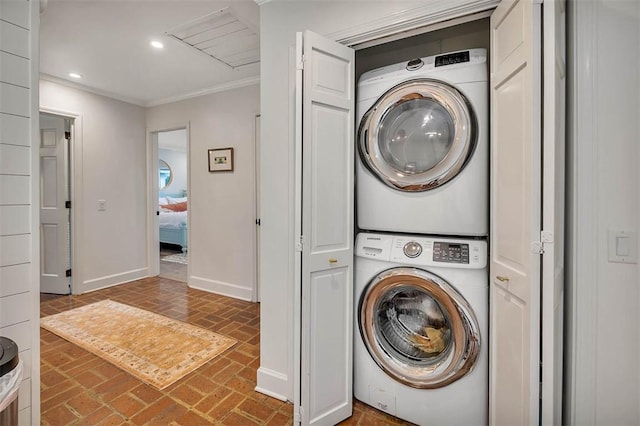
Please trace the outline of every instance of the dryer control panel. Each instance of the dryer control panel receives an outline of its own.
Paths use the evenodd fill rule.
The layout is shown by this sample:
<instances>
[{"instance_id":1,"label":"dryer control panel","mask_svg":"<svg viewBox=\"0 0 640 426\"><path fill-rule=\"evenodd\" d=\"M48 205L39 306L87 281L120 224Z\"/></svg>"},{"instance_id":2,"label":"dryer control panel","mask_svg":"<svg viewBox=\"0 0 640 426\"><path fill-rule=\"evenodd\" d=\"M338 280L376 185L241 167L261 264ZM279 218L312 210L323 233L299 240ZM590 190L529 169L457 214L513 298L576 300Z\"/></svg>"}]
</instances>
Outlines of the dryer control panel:
<instances>
[{"instance_id":1,"label":"dryer control panel","mask_svg":"<svg viewBox=\"0 0 640 426\"><path fill-rule=\"evenodd\" d=\"M433 266L462 269L481 269L487 266L487 242L482 240L455 238L444 238L404 235L397 235L362 233L357 236L355 251L356 256L417 266Z\"/></svg>"}]
</instances>

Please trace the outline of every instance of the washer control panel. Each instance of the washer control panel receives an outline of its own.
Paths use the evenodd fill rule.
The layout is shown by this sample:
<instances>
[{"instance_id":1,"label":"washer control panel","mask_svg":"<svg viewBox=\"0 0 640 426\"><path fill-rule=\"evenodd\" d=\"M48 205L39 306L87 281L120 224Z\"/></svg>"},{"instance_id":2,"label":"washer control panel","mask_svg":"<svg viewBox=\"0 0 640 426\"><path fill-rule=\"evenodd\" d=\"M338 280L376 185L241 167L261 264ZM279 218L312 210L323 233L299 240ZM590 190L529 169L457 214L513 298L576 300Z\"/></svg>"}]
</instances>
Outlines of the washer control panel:
<instances>
[{"instance_id":1,"label":"washer control panel","mask_svg":"<svg viewBox=\"0 0 640 426\"><path fill-rule=\"evenodd\" d=\"M435 261L451 263L458 263L469 264L469 244L461 243L453 243L449 242L435 241L433 247L433 260Z\"/></svg>"},{"instance_id":2,"label":"washer control panel","mask_svg":"<svg viewBox=\"0 0 640 426\"><path fill-rule=\"evenodd\" d=\"M363 232L356 237L355 255L359 257L416 266L434 266L446 268L471 269L484 269L487 264L487 241L480 239L471 239L440 237L427 237L415 235L399 235L368 233Z\"/></svg>"}]
</instances>

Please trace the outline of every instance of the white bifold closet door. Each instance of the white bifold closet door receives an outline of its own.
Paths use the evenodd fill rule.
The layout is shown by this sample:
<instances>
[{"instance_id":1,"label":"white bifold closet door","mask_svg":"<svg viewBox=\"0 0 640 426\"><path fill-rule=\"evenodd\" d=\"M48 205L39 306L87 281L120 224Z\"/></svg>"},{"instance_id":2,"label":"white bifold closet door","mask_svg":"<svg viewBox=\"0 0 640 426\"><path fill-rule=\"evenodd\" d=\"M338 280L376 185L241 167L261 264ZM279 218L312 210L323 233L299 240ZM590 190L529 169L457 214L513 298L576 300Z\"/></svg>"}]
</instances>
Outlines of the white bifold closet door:
<instances>
[{"instance_id":1,"label":"white bifold closet door","mask_svg":"<svg viewBox=\"0 0 640 426\"><path fill-rule=\"evenodd\" d=\"M295 383L295 401L296 420L305 425L324 425L335 424L352 415L353 245L354 138L354 51L309 31L297 36L297 80L296 95L301 101L297 106L298 141L296 155L301 160L300 181L298 196L301 203L301 221L297 244L301 254L301 276L296 321L300 321L300 366Z\"/></svg>"}]
</instances>

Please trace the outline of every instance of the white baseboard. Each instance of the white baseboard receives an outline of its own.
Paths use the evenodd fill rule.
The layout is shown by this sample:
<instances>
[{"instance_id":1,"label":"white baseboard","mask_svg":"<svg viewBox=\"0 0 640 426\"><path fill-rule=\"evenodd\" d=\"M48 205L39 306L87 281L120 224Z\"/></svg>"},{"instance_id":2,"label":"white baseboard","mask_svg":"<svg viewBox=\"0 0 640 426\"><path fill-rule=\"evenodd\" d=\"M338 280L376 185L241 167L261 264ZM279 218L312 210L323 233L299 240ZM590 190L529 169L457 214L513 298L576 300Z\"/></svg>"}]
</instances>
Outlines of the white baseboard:
<instances>
[{"instance_id":1,"label":"white baseboard","mask_svg":"<svg viewBox=\"0 0 640 426\"><path fill-rule=\"evenodd\" d=\"M89 280L82 283L82 287L78 293L78 294L98 290L144 278L149 277L149 269L146 267L121 273Z\"/></svg>"},{"instance_id":2,"label":"white baseboard","mask_svg":"<svg viewBox=\"0 0 640 426\"><path fill-rule=\"evenodd\" d=\"M293 399L286 396L290 394L291 387L289 383L287 375L262 367L257 370L257 385L255 388L256 391L283 401L288 401Z\"/></svg>"},{"instance_id":3,"label":"white baseboard","mask_svg":"<svg viewBox=\"0 0 640 426\"><path fill-rule=\"evenodd\" d=\"M246 301L252 301L252 288L243 287L233 284L223 282L195 276L188 276L188 286L192 288L218 294Z\"/></svg>"}]
</instances>

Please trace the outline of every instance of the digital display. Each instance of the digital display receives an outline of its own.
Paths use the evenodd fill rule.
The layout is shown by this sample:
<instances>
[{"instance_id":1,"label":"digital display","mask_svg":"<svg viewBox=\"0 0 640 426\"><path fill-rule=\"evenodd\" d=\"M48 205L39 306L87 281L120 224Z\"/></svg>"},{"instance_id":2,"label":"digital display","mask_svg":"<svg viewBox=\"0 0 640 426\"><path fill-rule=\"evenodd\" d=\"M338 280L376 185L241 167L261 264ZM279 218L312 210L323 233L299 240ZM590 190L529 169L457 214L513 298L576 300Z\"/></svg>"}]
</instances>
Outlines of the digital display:
<instances>
[{"instance_id":1,"label":"digital display","mask_svg":"<svg viewBox=\"0 0 640 426\"><path fill-rule=\"evenodd\" d=\"M433 248L433 261L452 263L456 263L469 264L469 244L464 244L441 242L435 241Z\"/></svg>"},{"instance_id":2,"label":"digital display","mask_svg":"<svg viewBox=\"0 0 640 426\"><path fill-rule=\"evenodd\" d=\"M437 56L435 59L435 67L449 65L458 63L469 62L470 58L469 51L459 52L445 55Z\"/></svg>"}]
</instances>

